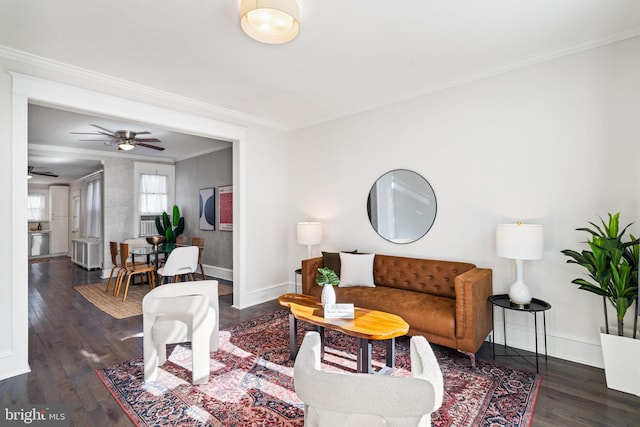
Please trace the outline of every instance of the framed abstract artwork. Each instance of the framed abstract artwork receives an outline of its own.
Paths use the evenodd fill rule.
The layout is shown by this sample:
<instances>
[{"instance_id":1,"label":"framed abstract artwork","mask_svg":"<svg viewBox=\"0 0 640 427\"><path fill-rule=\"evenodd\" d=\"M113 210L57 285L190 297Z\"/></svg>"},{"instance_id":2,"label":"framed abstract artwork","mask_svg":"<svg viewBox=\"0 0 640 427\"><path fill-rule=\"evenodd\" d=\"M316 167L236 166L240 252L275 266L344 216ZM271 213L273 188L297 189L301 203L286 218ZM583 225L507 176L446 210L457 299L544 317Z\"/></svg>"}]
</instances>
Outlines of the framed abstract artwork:
<instances>
[{"instance_id":1,"label":"framed abstract artwork","mask_svg":"<svg viewBox=\"0 0 640 427\"><path fill-rule=\"evenodd\" d=\"M233 231L233 195L232 186L223 186L218 188L219 224L219 230L224 231Z\"/></svg>"},{"instance_id":2,"label":"framed abstract artwork","mask_svg":"<svg viewBox=\"0 0 640 427\"><path fill-rule=\"evenodd\" d=\"M199 198L199 226L201 230L215 230L215 188L206 188L200 189Z\"/></svg>"}]
</instances>

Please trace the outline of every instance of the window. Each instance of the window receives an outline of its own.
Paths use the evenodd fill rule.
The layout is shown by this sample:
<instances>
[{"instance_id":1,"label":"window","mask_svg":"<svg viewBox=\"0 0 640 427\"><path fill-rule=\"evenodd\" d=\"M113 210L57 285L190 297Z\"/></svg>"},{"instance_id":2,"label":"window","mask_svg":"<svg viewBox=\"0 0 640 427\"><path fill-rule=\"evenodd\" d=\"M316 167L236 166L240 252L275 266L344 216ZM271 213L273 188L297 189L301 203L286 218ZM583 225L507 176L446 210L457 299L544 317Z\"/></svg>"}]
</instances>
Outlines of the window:
<instances>
[{"instance_id":1,"label":"window","mask_svg":"<svg viewBox=\"0 0 640 427\"><path fill-rule=\"evenodd\" d=\"M158 214L167 210L168 200L168 187L167 182L169 178L165 175L156 175L146 174L140 174L139 211L140 215Z\"/></svg>"},{"instance_id":2,"label":"window","mask_svg":"<svg viewBox=\"0 0 640 427\"><path fill-rule=\"evenodd\" d=\"M99 177L93 180L92 180L87 183L87 191L85 211L86 212L85 219L85 235L92 237L101 237L101 220L102 216L101 211L101 204L102 200L101 191L101 181Z\"/></svg>"},{"instance_id":3,"label":"window","mask_svg":"<svg viewBox=\"0 0 640 427\"><path fill-rule=\"evenodd\" d=\"M46 199L44 194L29 194L27 201L28 205L27 212L27 217L28 221L41 221L45 220Z\"/></svg>"},{"instance_id":4,"label":"window","mask_svg":"<svg viewBox=\"0 0 640 427\"><path fill-rule=\"evenodd\" d=\"M132 211L134 222L133 228L134 236L146 235L150 232L155 233L155 223L151 231L147 228L150 224L145 224L164 212L168 212L170 207L175 204L175 165L157 163L137 162L134 162L134 197L137 202L132 204L133 209Z\"/></svg>"}]
</instances>

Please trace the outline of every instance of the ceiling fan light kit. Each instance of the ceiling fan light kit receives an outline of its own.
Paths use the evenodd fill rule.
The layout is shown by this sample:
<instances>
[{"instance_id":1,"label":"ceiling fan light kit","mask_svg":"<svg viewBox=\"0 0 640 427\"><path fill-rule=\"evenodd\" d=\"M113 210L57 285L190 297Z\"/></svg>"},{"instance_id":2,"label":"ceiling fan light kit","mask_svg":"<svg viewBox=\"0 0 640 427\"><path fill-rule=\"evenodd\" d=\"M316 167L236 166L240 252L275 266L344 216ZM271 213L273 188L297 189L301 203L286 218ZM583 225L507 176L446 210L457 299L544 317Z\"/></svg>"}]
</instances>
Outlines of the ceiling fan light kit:
<instances>
[{"instance_id":1,"label":"ceiling fan light kit","mask_svg":"<svg viewBox=\"0 0 640 427\"><path fill-rule=\"evenodd\" d=\"M299 32L299 23L300 11L299 6L296 0L241 0L241 26L243 30L249 37L266 44L281 44L286 43L296 38Z\"/></svg>"},{"instance_id":2,"label":"ceiling fan light kit","mask_svg":"<svg viewBox=\"0 0 640 427\"><path fill-rule=\"evenodd\" d=\"M130 142L123 142L119 144L118 145L119 150L121 150L128 151L133 149L134 147L134 145L129 143Z\"/></svg>"}]
</instances>

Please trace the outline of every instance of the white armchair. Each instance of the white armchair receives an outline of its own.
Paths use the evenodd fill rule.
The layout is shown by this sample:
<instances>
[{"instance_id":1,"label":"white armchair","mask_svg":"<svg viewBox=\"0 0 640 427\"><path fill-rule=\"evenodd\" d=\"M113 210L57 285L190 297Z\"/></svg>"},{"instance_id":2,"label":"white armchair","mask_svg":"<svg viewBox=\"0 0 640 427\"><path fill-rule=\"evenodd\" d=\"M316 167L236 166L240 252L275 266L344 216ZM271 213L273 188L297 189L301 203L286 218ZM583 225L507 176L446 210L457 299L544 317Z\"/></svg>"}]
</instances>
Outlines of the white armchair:
<instances>
[{"instance_id":1,"label":"white armchair","mask_svg":"<svg viewBox=\"0 0 640 427\"><path fill-rule=\"evenodd\" d=\"M441 407L443 396L443 378L439 365L427 340L421 336L411 337L410 349L412 369L412 377L401 378L379 375L328 372L320 370L320 338L318 332L307 332L296 358L294 369L294 384L297 395L305 404L305 427L352 427L361 426L372 427L376 426L395 427L425 427L431 425L431 413Z\"/></svg>"},{"instance_id":2,"label":"white armchair","mask_svg":"<svg viewBox=\"0 0 640 427\"><path fill-rule=\"evenodd\" d=\"M179 283L157 287L143 297L143 325L144 373L145 381L155 379L158 367L166 362L166 345L190 341L192 350L192 371L194 384L204 384L208 382L210 370L210 353L217 350L219 345L219 324L218 283L216 280Z\"/></svg>"}]
</instances>

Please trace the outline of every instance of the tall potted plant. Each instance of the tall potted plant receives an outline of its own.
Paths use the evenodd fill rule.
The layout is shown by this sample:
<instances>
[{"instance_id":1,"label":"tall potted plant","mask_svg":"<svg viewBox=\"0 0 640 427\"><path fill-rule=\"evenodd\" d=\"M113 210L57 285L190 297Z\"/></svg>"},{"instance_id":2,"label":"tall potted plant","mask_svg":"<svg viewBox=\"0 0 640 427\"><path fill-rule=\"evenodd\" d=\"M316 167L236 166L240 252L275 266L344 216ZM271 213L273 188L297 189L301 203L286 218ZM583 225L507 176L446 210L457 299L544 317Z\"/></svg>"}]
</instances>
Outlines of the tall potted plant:
<instances>
[{"instance_id":1,"label":"tall potted plant","mask_svg":"<svg viewBox=\"0 0 640 427\"><path fill-rule=\"evenodd\" d=\"M184 232L185 222L184 217L180 217L180 211L178 206L174 204L171 219L167 212L163 212L162 216L157 216L155 219L155 223L157 230L160 235L165 236L165 243L172 244L176 242L176 238Z\"/></svg>"},{"instance_id":2,"label":"tall potted plant","mask_svg":"<svg viewBox=\"0 0 640 427\"><path fill-rule=\"evenodd\" d=\"M637 339L638 301L638 276L639 242L631 233L627 239L625 233L632 224L628 224L621 231L619 227L619 213L613 214L609 213L607 222L600 217L601 226L589 221L592 228L580 228L576 230L588 232L591 238L586 241L590 249L579 252L569 249L563 250L562 253L570 258L567 262L585 267L589 279L577 278L571 281L581 289L602 296L605 324L601 331L601 341L608 387L618 390L640 395L640 372L636 369L631 371L628 366L634 366L640 358L640 340ZM624 321L628 310L635 303L632 337L624 337ZM617 333L610 335L607 302L612 306L616 314ZM636 377L630 376L630 371L637 372Z\"/></svg>"}]
</instances>

